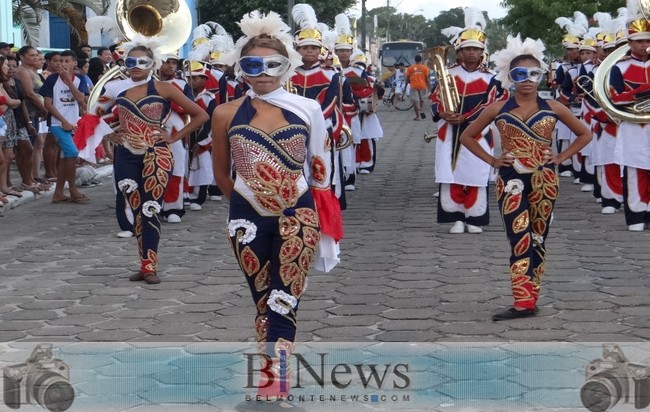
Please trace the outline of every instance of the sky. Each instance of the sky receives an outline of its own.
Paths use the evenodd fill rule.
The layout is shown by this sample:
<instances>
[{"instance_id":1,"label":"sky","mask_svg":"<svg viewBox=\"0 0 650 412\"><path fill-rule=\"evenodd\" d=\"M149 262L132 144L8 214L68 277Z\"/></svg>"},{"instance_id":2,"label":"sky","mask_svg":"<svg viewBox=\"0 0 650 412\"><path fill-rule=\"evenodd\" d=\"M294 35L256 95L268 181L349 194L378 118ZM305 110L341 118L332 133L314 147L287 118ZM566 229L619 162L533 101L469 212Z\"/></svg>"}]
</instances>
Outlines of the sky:
<instances>
[{"instance_id":1,"label":"sky","mask_svg":"<svg viewBox=\"0 0 650 412\"><path fill-rule=\"evenodd\" d=\"M486 11L491 19L504 17L506 13L505 9L499 6L500 0L456 0L452 1L446 0L388 0L391 7L395 7L401 13L407 13L415 15L422 15L428 19L433 19L442 11L457 7L467 7L471 6L479 8ZM385 7L387 4L386 0L366 0L366 9L371 10L377 7ZM359 15L361 10L360 1L357 1L357 10L351 10L350 14Z\"/></svg>"}]
</instances>

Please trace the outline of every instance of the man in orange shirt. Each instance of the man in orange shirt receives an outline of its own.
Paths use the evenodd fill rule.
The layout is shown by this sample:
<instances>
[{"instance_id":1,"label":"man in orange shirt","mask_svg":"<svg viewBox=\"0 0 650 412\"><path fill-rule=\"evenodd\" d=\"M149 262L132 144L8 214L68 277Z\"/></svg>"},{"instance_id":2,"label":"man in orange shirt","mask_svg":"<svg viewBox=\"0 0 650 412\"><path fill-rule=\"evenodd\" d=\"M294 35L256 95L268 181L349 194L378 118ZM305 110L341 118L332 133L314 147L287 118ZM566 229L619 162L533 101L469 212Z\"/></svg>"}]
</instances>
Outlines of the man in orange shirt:
<instances>
[{"instance_id":1,"label":"man in orange shirt","mask_svg":"<svg viewBox=\"0 0 650 412\"><path fill-rule=\"evenodd\" d=\"M406 85L410 85L410 95L413 102L416 117L412 120L418 121L426 118L425 113L421 110L424 106L425 97L429 95L429 80L430 70L422 64L422 59L421 55L415 55L415 64L408 67L405 74L406 80Z\"/></svg>"}]
</instances>

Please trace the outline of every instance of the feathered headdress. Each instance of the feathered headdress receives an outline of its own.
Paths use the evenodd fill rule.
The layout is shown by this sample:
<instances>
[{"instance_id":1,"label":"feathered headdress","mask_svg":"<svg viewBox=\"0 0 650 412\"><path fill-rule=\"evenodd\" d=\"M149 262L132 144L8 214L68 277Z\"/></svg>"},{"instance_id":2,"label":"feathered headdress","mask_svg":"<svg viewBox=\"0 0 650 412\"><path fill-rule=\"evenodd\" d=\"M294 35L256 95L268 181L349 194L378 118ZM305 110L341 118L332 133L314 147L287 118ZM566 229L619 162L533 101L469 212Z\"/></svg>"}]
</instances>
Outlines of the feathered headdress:
<instances>
[{"instance_id":1,"label":"feathered headdress","mask_svg":"<svg viewBox=\"0 0 650 412\"><path fill-rule=\"evenodd\" d=\"M278 14L272 11L265 15L257 9L249 14L244 15L242 19L238 24L243 34L237 41L233 50L225 56L224 63L235 67L235 72L238 76L243 74L239 65L239 61L243 47L252 39L261 35L266 35L277 39L282 42L287 50L290 62L290 66L286 73L281 77L281 83L284 84L294 75L296 68L302 65L302 59L300 55L293 47L293 38L290 32L290 28L281 18Z\"/></svg>"},{"instance_id":2,"label":"feathered headdress","mask_svg":"<svg viewBox=\"0 0 650 412\"><path fill-rule=\"evenodd\" d=\"M564 48L578 48L580 45L580 41L587 32L588 28L588 22L585 15L579 12L575 12L573 19L565 17L558 17L554 22L568 33L562 38L562 44Z\"/></svg>"},{"instance_id":3,"label":"feathered headdress","mask_svg":"<svg viewBox=\"0 0 650 412\"><path fill-rule=\"evenodd\" d=\"M627 0L627 18L628 22L627 27L627 34L628 40L637 40L650 39L650 23L644 16L640 8L639 0Z\"/></svg>"},{"instance_id":4,"label":"feathered headdress","mask_svg":"<svg viewBox=\"0 0 650 412\"><path fill-rule=\"evenodd\" d=\"M509 88L512 84L509 78L510 64L513 59L521 55L529 54L533 56L540 62L540 66L543 70L547 70L548 66L544 61L544 54L545 46L541 40L534 40L527 37L523 42L519 34L515 37L508 35L507 40L507 48L496 52L491 56L491 61L495 64L497 72L496 79L502 82L504 88Z\"/></svg>"},{"instance_id":5,"label":"feathered headdress","mask_svg":"<svg viewBox=\"0 0 650 412\"><path fill-rule=\"evenodd\" d=\"M307 4L301 3L295 5L292 9L292 17L297 26L301 28L295 34L295 43L297 47L312 45L315 46L322 47L322 33L317 26L318 22L316 14L313 8Z\"/></svg>"},{"instance_id":6,"label":"feathered headdress","mask_svg":"<svg viewBox=\"0 0 650 412\"><path fill-rule=\"evenodd\" d=\"M459 35L462 33L463 29L459 27L453 26L449 27L441 30L441 34L442 34L450 39L450 42L456 49L459 43Z\"/></svg>"},{"instance_id":7,"label":"feathered headdress","mask_svg":"<svg viewBox=\"0 0 650 412\"><path fill-rule=\"evenodd\" d=\"M329 27L324 23L318 23L317 26L322 34L322 41L323 45L320 58L324 60L329 59L333 53L336 39L337 36L335 31L329 29Z\"/></svg>"},{"instance_id":8,"label":"feathered headdress","mask_svg":"<svg viewBox=\"0 0 650 412\"><path fill-rule=\"evenodd\" d=\"M335 16L335 29L337 36L335 43L335 50L343 49L353 50L354 38L352 37L352 33L349 18L344 14L339 14Z\"/></svg>"},{"instance_id":9,"label":"feathered headdress","mask_svg":"<svg viewBox=\"0 0 650 412\"><path fill-rule=\"evenodd\" d=\"M611 14L602 12L598 12L593 15L594 22L595 20L598 24L598 33L596 34L597 46L602 47L605 42L605 38L609 32L608 27L612 19Z\"/></svg>"},{"instance_id":10,"label":"feathered headdress","mask_svg":"<svg viewBox=\"0 0 650 412\"><path fill-rule=\"evenodd\" d=\"M623 7L617 9L617 17L611 21L612 29L615 34L615 46L622 44L627 42L627 21L628 13L627 8Z\"/></svg>"},{"instance_id":11,"label":"feathered headdress","mask_svg":"<svg viewBox=\"0 0 650 412\"><path fill-rule=\"evenodd\" d=\"M110 40L112 44L120 43L125 39L119 28L116 21L112 18L105 16L95 16L87 19L85 26L88 34L106 34Z\"/></svg>"},{"instance_id":12,"label":"feathered headdress","mask_svg":"<svg viewBox=\"0 0 650 412\"><path fill-rule=\"evenodd\" d=\"M224 28L218 23L211 21L206 22L206 23L199 25L193 30L192 37L192 43L193 49L189 56L190 60L195 61L202 61L206 62L210 60L210 55L214 47L214 42L211 40L216 36L227 36L228 34Z\"/></svg>"},{"instance_id":13,"label":"feathered headdress","mask_svg":"<svg viewBox=\"0 0 650 412\"><path fill-rule=\"evenodd\" d=\"M224 59L225 55L234 49L234 43L233 39L231 35L226 33L227 34L216 34L211 37L210 42L212 46L212 50L210 54L210 58L209 62L214 65L221 64L225 64Z\"/></svg>"},{"instance_id":14,"label":"feathered headdress","mask_svg":"<svg viewBox=\"0 0 650 412\"><path fill-rule=\"evenodd\" d=\"M603 30L599 27L591 27L584 36L580 43L579 50L585 50L595 52L597 51L598 43L598 37L599 33Z\"/></svg>"},{"instance_id":15,"label":"feathered headdress","mask_svg":"<svg viewBox=\"0 0 650 412\"><path fill-rule=\"evenodd\" d=\"M485 33L486 21L483 13L480 9L473 7L468 7L464 9L465 21L465 28L459 33L457 41L456 49L467 47L475 47L485 49L487 42L487 37Z\"/></svg>"},{"instance_id":16,"label":"feathered headdress","mask_svg":"<svg viewBox=\"0 0 650 412\"><path fill-rule=\"evenodd\" d=\"M124 51L124 56L128 56L130 51L134 48L138 46L143 46L147 48L152 51L153 55L154 65L154 69L158 69L161 67L162 61L161 59L162 55L160 48L162 46L159 39L155 37L147 37L140 34L136 33L130 41L126 42L121 45Z\"/></svg>"}]
</instances>

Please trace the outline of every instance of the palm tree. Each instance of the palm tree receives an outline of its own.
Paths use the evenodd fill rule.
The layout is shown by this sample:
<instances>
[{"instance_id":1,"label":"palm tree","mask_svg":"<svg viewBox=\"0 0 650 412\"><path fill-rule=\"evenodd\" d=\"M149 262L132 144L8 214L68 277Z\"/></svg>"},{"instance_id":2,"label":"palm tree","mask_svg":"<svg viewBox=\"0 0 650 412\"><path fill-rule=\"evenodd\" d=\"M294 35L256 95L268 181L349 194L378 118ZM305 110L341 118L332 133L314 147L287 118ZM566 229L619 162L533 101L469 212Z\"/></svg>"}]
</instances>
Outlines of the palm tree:
<instances>
[{"instance_id":1,"label":"palm tree","mask_svg":"<svg viewBox=\"0 0 650 412\"><path fill-rule=\"evenodd\" d=\"M87 43L88 39L88 35L85 27L85 15L83 11L86 6L94 11L97 15L104 15L110 5L110 0L12 0L14 23L22 27L25 44L34 46L38 46L40 25L43 13L44 11L61 17L69 24L72 34L79 38L80 44Z\"/></svg>"}]
</instances>

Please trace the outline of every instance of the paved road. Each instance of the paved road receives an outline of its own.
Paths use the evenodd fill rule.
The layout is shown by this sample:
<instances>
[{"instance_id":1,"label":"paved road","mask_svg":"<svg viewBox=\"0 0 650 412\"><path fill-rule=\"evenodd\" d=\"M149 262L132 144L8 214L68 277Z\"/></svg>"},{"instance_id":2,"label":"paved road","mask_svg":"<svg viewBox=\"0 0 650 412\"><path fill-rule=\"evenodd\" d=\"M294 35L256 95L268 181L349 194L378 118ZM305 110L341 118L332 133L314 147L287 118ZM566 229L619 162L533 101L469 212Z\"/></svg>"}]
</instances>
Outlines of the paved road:
<instances>
[{"instance_id":1,"label":"paved road","mask_svg":"<svg viewBox=\"0 0 650 412\"><path fill-rule=\"evenodd\" d=\"M579 192L579 187L564 178L548 245L549 258L538 318L497 323L490 321L490 313L511 303L508 279L508 246L491 193L491 224L482 235L449 235L448 226L435 224L433 169L433 143L427 145L421 137L426 129L433 129L431 121L414 122L411 113L391 113L383 108L380 114L386 137L380 141L376 172L358 177L357 191L349 194L349 208L346 212L342 262L331 274L313 273L301 304L298 339L302 341L638 341L650 339L650 231L635 233L626 231L622 214L604 216L590 195ZM164 225L161 247L161 285L147 285L130 283L127 278L137 267L137 250L134 239L117 239L111 186L107 183L86 191L92 202L86 205L51 204L45 198L6 212L0 220L0 341L245 341L252 338L253 313L252 302L225 237L226 202L209 202L201 212L188 212L181 225Z\"/></svg>"}]
</instances>

